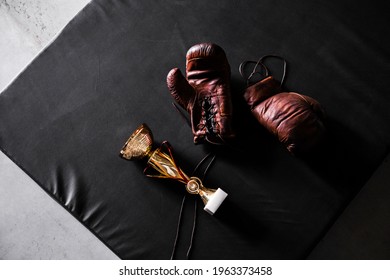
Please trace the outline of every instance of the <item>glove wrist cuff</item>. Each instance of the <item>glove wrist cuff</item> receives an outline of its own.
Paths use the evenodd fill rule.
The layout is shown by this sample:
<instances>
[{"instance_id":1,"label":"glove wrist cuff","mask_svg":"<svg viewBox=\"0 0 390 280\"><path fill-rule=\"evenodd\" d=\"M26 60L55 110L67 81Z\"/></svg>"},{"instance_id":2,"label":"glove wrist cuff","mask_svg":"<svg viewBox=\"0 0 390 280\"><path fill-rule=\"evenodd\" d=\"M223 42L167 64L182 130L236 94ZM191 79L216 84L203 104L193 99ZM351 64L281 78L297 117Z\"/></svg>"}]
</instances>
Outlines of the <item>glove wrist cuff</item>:
<instances>
[{"instance_id":1,"label":"glove wrist cuff","mask_svg":"<svg viewBox=\"0 0 390 280\"><path fill-rule=\"evenodd\" d=\"M282 91L280 84L280 83L271 76L268 76L262 80L252 85L247 88L244 94L244 98L251 109L268 98Z\"/></svg>"}]
</instances>

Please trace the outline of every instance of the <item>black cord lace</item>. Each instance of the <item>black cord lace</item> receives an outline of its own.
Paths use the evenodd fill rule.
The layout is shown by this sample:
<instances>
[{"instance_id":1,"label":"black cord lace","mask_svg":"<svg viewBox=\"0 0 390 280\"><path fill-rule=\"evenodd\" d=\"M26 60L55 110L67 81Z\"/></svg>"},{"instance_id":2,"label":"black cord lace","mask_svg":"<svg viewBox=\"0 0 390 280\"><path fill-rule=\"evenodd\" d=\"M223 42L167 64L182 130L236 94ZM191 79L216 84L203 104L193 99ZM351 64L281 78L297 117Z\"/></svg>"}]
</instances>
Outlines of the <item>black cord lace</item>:
<instances>
[{"instance_id":1,"label":"black cord lace","mask_svg":"<svg viewBox=\"0 0 390 280\"><path fill-rule=\"evenodd\" d=\"M212 102L211 97L207 96L200 100L200 105L202 108L202 117L200 122L201 123L197 125L199 130L203 130L205 128L208 133L214 136L217 132L217 130L215 126L215 121L216 109L215 111L216 104Z\"/></svg>"},{"instance_id":2,"label":"black cord lace","mask_svg":"<svg viewBox=\"0 0 390 280\"><path fill-rule=\"evenodd\" d=\"M246 80L247 84L248 87L251 82L251 80L255 74L258 74L264 78L270 75L270 71L264 63L264 61L268 58L276 58L282 60L283 64L283 72L281 80L280 85L282 88L285 81L287 69L287 62L283 57L276 55L265 55L260 58L257 62L255 61L246 61L242 62L239 66L239 72L244 79ZM246 76L245 71L245 69L248 64L253 64L255 65L252 70L252 72L248 75L250 76ZM259 66L261 66L261 70L257 71ZM264 70L264 74L263 72L260 71Z\"/></svg>"},{"instance_id":3,"label":"black cord lace","mask_svg":"<svg viewBox=\"0 0 390 280\"><path fill-rule=\"evenodd\" d=\"M173 260L175 255L178 239L180 232L180 228L182 217L183 210L185 203L187 195L186 193L183 197L179 213L178 221L176 230L176 234L170 259ZM209 169L213 163L216 157L216 155L212 153L210 153L203 157L202 159L197 165L194 169L193 174L195 174L199 168L208 158L212 156L211 160L210 161L204 171L201 180L203 181L205 178ZM188 247L186 255L187 259L189 259L193 243L193 241L195 233L197 217L197 200L195 200L194 205L194 211L193 222L190 241L189 247Z\"/></svg>"}]
</instances>

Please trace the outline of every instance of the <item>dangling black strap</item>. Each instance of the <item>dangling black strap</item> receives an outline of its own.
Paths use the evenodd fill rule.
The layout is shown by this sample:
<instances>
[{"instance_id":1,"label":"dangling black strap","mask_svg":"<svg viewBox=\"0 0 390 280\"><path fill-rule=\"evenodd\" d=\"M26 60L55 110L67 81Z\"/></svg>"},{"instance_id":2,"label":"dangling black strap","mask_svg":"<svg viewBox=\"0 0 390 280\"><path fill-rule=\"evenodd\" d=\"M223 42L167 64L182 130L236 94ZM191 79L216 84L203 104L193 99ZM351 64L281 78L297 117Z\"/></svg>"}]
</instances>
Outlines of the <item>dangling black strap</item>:
<instances>
[{"instance_id":1,"label":"dangling black strap","mask_svg":"<svg viewBox=\"0 0 390 280\"><path fill-rule=\"evenodd\" d=\"M194 200L194 211L193 222L191 234L190 242L186 255L186 257L188 260L191 252L194 236L196 226L197 214L197 200Z\"/></svg>"},{"instance_id":2,"label":"dangling black strap","mask_svg":"<svg viewBox=\"0 0 390 280\"><path fill-rule=\"evenodd\" d=\"M182 201L179 213L177 228L176 229L176 233L175 238L171 255L170 260L173 260L176 249L176 247L178 239L180 228L181 220L184 204L186 199L186 195L184 195Z\"/></svg>"},{"instance_id":3,"label":"dangling black strap","mask_svg":"<svg viewBox=\"0 0 390 280\"><path fill-rule=\"evenodd\" d=\"M179 213L178 221L176 230L176 234L170 259L173 260L175 255L178 238L180 233L180 229L182 217L183 210L186 199L187 194L186 193L183 197ZM194 236L196 227L197 213L197 200L195 200L194 205L194 212L192 229L191 234L190 242L186 255L187 259L189 259L193 243ZM193 172L194 175L196 172L202 164L202 163L206 161L206 159L213 155L212 159L211 160L207 166L204 172L201 180L203 181L209 169L213 163L216 157L217 156L210 153L209 153L199 161L199 162L196 166Z\"/></svg>"},{"instance_id":4,"label":"dangling black strap","mask_svg":"<svg viewBox=\"0 0 390 280\"><path fill-rule=\"evenodd\" d=\"M186 255L187 259L189 259L192 247L195 231L196 226L197 214L197 200L195 200L194 205L194 210L193 225L191 234L190 243ZM194 174L203 162L212 155L213 155L212 159L211 159L206 168L201 179L203 182L205 178L212 164L213 164L216 157L216 155L211 153L209 153L201 160L195 168L193 172L193 174Z\"/></svg>"}]
</instances>

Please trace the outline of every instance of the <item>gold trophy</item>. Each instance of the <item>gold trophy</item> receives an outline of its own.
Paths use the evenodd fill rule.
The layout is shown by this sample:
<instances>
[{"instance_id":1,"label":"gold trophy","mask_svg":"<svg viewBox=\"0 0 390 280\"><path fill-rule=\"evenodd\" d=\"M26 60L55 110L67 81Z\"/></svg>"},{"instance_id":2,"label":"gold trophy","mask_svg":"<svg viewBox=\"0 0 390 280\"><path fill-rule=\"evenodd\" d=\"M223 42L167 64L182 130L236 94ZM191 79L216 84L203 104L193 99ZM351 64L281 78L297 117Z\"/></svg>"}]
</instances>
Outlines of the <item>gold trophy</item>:
<instances>
[{"instance_id":1,"label":"gold trophy","mask_svg":"<svg viewBox=\"0 0 390 280\"><path fill-rule=\"evenodd\" d=\"M120 152L121 157L128 160L134 160L147 159L147 166L144 171L144 174L149 177L164 178L170 178L184 183L187 191L191 194L199 194L205 205L204 210L210 214L213 215L227 196L226 192L219 188L215 189L206 188L198 177L190 177L183 172L177 165L172 154L172 148L168 142L164 141L161 146L153 150L153 139L152 132L146 124L142 124L135 130L126 142ZM150 167L157 171L157 174L148 174L147 172ZM162 149L166 146L167 153Z\"/></svg>"}]
</instances>

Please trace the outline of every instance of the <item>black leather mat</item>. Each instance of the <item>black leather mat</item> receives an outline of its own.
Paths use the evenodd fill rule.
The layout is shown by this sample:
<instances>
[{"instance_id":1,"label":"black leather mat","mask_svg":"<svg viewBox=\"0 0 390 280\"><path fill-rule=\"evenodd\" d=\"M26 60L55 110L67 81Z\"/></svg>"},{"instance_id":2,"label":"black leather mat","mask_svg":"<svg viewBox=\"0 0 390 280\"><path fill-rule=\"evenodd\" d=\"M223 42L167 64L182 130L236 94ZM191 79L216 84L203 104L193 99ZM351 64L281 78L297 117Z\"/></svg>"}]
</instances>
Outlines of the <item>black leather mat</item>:
<instances>
[{"instance_id":1,"label":"black leather mat","mask_svg":"<svg viewBox=\"0 0 390 280\"><path fill-rule=\"evenodd\" d=\"M170 257L181 200L185 193L183 187L173 182L147 178L142 174L143 164L124 161L118 157L118 152L132 131L142 122L146 122L153 131L157 143L168 139L173 146L178 163L190 173L202 157L212 150L218 156L206 179L206 185L212 187L222 186L230 195L214 217L199 209L191 259L301 259L306 257L389 151L390 138L389 85L390 46L386 32L390 24L384 5L345 0L335 1L187 1L97 1L92 2L72 20L62 33L0 96L0 148L45 190L123 259L166 259ZM322 152L305 159L292 157L252 120L239 98L245 86L236 69L242 60L254 60L269 53L285 56L289 65L286 88L315 98L327 109L329 138ZM217 148L193 145L191 131L172 106L172 101L165 84L166 73L173 67L185 68L185 54L188 48L199 42L215 42L224 48L231 64L235 111L235 125L238 137L233 147ZM183 214L184 220L176 254L177 258L184 258L188 245L192 223L193 199L189 197Z\"/></svg>"}]
</instances>

